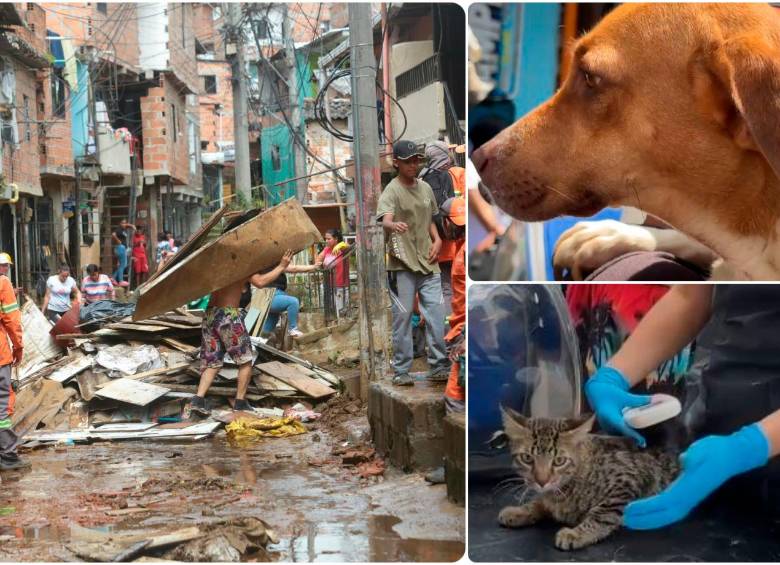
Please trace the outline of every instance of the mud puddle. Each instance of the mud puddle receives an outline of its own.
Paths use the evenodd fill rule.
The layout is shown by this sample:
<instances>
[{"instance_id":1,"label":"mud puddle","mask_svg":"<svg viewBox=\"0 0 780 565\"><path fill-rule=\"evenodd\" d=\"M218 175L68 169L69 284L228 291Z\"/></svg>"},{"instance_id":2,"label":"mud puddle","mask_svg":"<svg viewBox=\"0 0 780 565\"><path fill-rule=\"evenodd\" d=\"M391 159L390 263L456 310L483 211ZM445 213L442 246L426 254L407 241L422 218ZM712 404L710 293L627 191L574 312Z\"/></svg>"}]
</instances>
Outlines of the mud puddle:
<instances>
[{"instance_id":1,"label":"mud puddle","mask_svg":"<svg viewBox=\"0 0 780 565\"><path fill-rule=\"evenodd\" d=\"M382 484L367 485L331 459L331 449L344 438L332 437L327 429L283 439L269 439L245 449L231 448L221 434L209 440L190 443L150 442L101 443L42 449L24 455L33 464L29 471L4 474L0 497L0 541L6 561L54 561L75 559L67 547L75 542L96 542L112 535L142 534L159 535L192 526L202 526L237 518L260 518L273 529L280 543L268 546L271 559L300 562L333 561L456 561L463 553L463 510L447 504L443 487L427 487L418 476L414 482L398 472L388 472ZM435 519L430 527L416 520L407 505L394 509L391 499L381 493L392 492L402 500L418 499L420 489L427 489L420 513L430 513L432 499L448 513L445 539Z\"/></svg>"}]
</instances>

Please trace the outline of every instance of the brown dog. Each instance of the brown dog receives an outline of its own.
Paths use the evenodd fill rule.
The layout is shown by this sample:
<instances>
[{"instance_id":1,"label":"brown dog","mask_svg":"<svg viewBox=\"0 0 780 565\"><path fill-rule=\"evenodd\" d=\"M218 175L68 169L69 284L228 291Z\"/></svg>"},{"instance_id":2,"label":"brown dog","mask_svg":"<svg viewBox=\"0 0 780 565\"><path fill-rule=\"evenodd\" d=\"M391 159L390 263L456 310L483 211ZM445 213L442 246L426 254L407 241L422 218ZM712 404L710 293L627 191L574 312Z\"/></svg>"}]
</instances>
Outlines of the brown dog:
<instances>
[{"instance_id":1,"label":"brown dog","mask_svg":"<svg viewBox=\"0 0 780 565\"><path fill-rule=\"evenodd\" d=\"M780 10L762 4L678 4L625 4L616 9L575 45L571 70L560 90L549 100L475 152L472 159L500 207L521 220L538 221L564 214L588 216L607 206L632 205L658 217L717 253L739 278L780 280Z\"/></svg>"}]
</instances>

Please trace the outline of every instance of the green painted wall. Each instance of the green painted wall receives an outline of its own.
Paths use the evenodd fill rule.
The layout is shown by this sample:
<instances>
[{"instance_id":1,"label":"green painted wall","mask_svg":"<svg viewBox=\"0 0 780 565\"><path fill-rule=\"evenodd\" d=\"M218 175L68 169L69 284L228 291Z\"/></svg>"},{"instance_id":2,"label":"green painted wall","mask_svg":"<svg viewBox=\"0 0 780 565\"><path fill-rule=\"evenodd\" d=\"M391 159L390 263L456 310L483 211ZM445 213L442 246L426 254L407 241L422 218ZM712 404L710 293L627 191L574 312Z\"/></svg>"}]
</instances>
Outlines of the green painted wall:
<instances>
[{"instance_id":1,"label":"green painted wall","mask_svg":"<svg viewBox=\"0 0 780 565\"><path fill-rule=\"evenodd\" d=\"M277 204L288 198L296 196L294 182L287 182L278 186L271 186L295 177L295 170L293 137L285 123L280 123L274 126L263 128L261 135L261 157L263 181L270 194L271 200L268 204L273 205ZM312 80L312 71L310 63L302 53L298 52L296 58L298 85L298 103L302 111L305 97L312 98L316 94ZM298 126L300 137L305 143L305 131L303 115L301 110L301 120ZM274 169L274 147L278 148L279 157L278 168Z\"/></svg>"}]
</instances>

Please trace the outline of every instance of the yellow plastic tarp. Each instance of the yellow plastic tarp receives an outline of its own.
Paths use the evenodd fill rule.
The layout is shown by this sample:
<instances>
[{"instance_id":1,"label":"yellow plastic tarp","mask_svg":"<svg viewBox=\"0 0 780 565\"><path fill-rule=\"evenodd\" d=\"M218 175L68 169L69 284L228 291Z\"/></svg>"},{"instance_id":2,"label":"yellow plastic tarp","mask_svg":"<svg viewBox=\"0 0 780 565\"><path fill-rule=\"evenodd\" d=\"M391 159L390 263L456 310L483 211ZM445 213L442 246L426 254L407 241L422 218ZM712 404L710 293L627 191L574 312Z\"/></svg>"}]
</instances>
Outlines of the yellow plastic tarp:
<instances>
[{"instance_id":1,"label":"yellow plastic tarp","mask_svg":"<svg viewBox=\"0 0 780 565\"><path fill-rule=\"evenodd\" d=\"M307 433L305 426L299 421L289 417L275 418L262 418L240 417L226 426L227 437L229 442L238 446L243 447L252 442L265 437L285 437Z\"/></svg>"}]
</instances>

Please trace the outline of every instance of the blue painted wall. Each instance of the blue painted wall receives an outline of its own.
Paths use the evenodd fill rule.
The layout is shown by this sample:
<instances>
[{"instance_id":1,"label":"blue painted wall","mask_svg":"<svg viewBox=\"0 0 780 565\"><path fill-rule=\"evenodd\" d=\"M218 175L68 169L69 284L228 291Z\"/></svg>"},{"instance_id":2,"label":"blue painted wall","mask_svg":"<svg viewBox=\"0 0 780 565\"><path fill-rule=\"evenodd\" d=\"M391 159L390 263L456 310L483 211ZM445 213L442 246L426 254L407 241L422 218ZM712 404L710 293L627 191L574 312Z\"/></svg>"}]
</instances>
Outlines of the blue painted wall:
<instances>
[{"instance_id":1,"label":"blue painted wall","mask_svg":"<svg viewBox=\"0 0 780 565\"><path fill-rule=\"evenodd\" d=\"M71 91L70 106L71 110L72 130L72 144L74 157L83 157L86 153L88 141L89 114L88 110L89 96L89 78L87 66L77 61L77 72L78 90Z\"/></svg>"}]
</instances>

